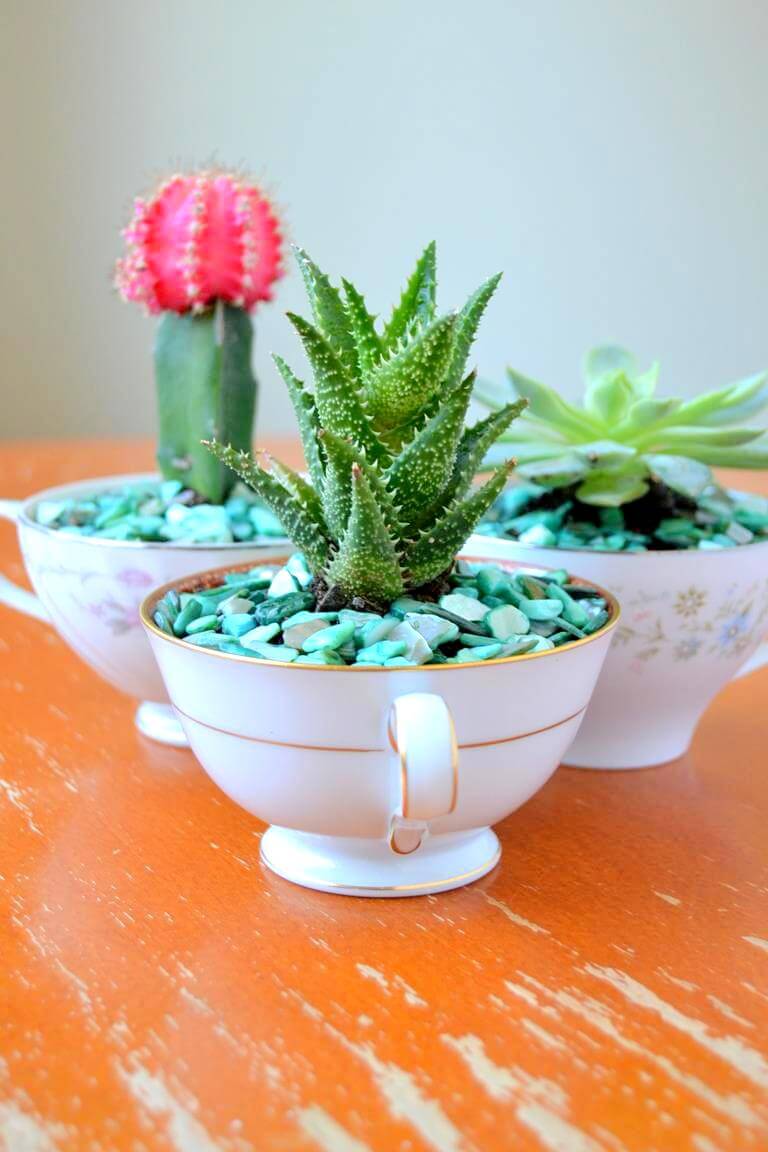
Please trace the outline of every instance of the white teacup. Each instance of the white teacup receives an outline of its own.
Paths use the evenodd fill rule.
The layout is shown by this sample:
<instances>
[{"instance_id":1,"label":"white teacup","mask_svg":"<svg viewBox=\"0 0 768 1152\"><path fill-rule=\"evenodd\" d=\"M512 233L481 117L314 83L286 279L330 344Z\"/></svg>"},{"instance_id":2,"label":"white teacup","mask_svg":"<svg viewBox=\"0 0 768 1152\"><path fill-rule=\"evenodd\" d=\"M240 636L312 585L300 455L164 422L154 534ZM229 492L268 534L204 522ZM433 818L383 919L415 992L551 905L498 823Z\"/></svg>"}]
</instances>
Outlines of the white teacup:
<instances>
[{"instance_id":1,"label":"white teacup","mask_svg":"<svg viewBox=\"0 0 768 1152\"><path fill-rule=\"evenodd\" d=\"M170 696L196 757L215 782L241 807L272 825L262 839L262 859L275 872L296 883L328 892L366 896L407 896L450 889L480 878L497 864L501 847L490 827L526 802L549 778L579 728L619 616L616 600L604 592L612 610L608 623L591 636L545 652L483 662L390 668L300 665L253 659L194 646L163 633L153 622L154 607L171 586L186 592L222 582L226 568L159 588L144 601L140 612Z\"/></svg>"},{"instance_id":2,"label":"white teacup","mask_svg":"<svg viewBox=\"0 0 768 1152\"><path fill-rule=\"evenodd\" d=\"M67 642L88 665L119 690L141 700L135 719L143 734L165 743L185 747L186 739L168 704L166 692L139 620L139 606L146 593L159 583L177 580L208 565L258 563L285 552L285 539L264 543L189 544L124 541L73 535L37 524L34 511L40 501L59 500L113 490L127 484L157 481L153 473L103 477L50 488L21 501L0 500L0 515L15 522L26 568L37 597L0 576L0 602L53 624Z\"/></svg>"},{"instance_id":3,"label":"white teacup","mask_svg":"<svg viewBox=\"0 0 768 1152\"><path fill-rule=\"evenodd\" d=\"M762 642L768 628L768 541L721 550L652 551L633 553L534 547L483 535L474 535L466 546L498 559L565 569L610 589L621 602L622 620L583 724L564 761L573 766L612 769L644 768L673 760L686 753L700 717L715 695L731 680L768 663L768 645Z\"/></svg>"}]
</instances>

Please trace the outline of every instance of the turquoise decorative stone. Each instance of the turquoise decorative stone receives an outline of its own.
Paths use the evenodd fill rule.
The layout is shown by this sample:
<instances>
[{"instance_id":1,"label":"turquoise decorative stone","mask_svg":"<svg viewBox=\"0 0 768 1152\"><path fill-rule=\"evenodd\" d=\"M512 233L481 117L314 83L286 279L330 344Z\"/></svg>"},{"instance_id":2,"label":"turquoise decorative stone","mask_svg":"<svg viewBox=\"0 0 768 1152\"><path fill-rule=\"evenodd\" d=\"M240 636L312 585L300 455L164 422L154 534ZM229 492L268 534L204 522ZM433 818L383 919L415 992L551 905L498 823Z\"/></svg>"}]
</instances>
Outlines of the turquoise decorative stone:
<instances>
[{"instance_id":1,"label":"turquoise decorative stone","mask_svg":"<svg viewBox=\"0 0 768 1152\"><path fill-rule=\"evenodd\" d=\"M345 666L345 661L334 649L322 649L310 654L303 654L296 657L294 663L300 664Z\"/></svg>"},{"instance_id":2,"label":"turquoise decorative stone","mask_svg":"<svg viewBox=\"0 0 768 1152\"><path fill-rule=\"evenodd\" d=\"M236 637L240 637L249 632L254 630L254 620L253 616L247 613L235 613L224 616L222 623L222 632Z\"/></svg>"},{"instance_id":3,"label":"turquoise decorative stone","mask_svg":"<svg viewBox=\"0 0 768 1152\"><path fill-rule=\"evenodd\" d=\"M268 597L273 598L294 593L300 590L297 582L291 573L285 568L281 568L275 575L270 584L268 590Z\"/></svg>"},{"instance_id":4,"label":"turquoise decorative stone","mask_svg":"<svg viewBox=\"0 0 768 1152\"><path fill-rule=\"evenodd\" d=\"M253 627L251 630L240 638L240 642L243 647L247 649L269 642L280 634L280 625L276 623Z\"/></svg>"},{"instance_id":5,"label":"turquoise decorative stone","mask_svg":"<svg viewBox=\"0 0 768 1152\"><path fill-rule=\"evenodd\" d=\"M469 621L482 621L488 612L487 607L477 600L460 593L453 593L442 596L439 601L439 605L453 614Z\"/></svg>"},{"instance_id":6,"label":"turquoise decorative stone","mask_svg":"<svg viewBox=\"0 0 768 1152\"><path fill-rule=\"evenodd\" d=\"M405 641L392 641L382 640L357 652L357 663L383 664L388 660L398 656L404 656L407 648Z\"/></svg>"},{"instance_id":7,"label":"turquoise decorative stone","mask_svg":"<svg viewBox=\"0 0 768 1152\"><path fill-rule=\"evenodd\" d=\"M194 621L202 615L202 606L199 601L192 599L181 609L173 623L173 630L175 635L179 637L183 636L188 629L188 625Z\"/></svg>"},{"instance_id":8,"label":"turquoise decorative stone","mask_svg":"<svg viewBox=\"0 0 768 1152\"><path fill-rule=\"evenodd\" d=\"M309 571L293 556L279 571L270 566L226 575L222 584L195 593L170 591L155 606L154 619L160 629L198 646L259 659L315 665L405 667L445 663L465 663L546 651L596 632L608 619L607 605L601 593L591 586L572 583L565 569L552 574L534 568L510 570L465 562L448 578L452 590L442 596L439 604L415 596L398 598L386 614L349 608L326 612L313 612L314 593L297 587ZM280 591L291 585L295 591Z\"/></svg>"},{"instance_id":9,"label":"turquoise decorative stone","mask_svg":"<svg viewBox=\"0 0 768 1152\"><path fill-rule=\"evenodd\" d=\"M531 620L539 621L552 619L560 614L562 607L560 600L547 598L534 600L523 597L518 602L519 609Z\"/></svg>"},{"instance_id":10,"label":"turquoise decorative stone","mask_svg":"<svg viewBox=\"0 0 768 1152\"><path fill-rule=\"evenodd\" d=\"M465 663L475 661L484 661L496 658L502 653L503 647L500 643L494 643L481 646L466 647L459 650L455 658L457 663Z\"/></svg>"},{"instance_id":11,"label":"turquoise decorative stone","mask_svg":"<svg viewBox=\"0 0 768 1152\"><path fill-rule=\"evenodd\" d=\"M218 605L218 613L224 616L235 614L250 613L253 609L253 604L249 599L239 595L235 595L223 601Z\"/></svg>"},{"instance_id":12,"label":"turquoise decorative stone","mask_svg":"<svg viewBox=\"0 0 768 1152\"><path fill-rule=\"evenodd\" d=\"M209 614L204 616L200 616L187 625L186 630L186 635L192 635L211 630L216 630L219 620L215 614ZM252 626L252 621L249 616L249 626Z\"/></svg>"},{"instance_id":13,"label":"turquoise decorative stone","mask_svg":"<svg viewBox=\"0 0 768 1152\"><path fill-rule=\"evenodd\" d=\"M322 629L308 636L304 642L303 649L306 653L309 653L328 648L333 649L338 649L353 637L355 629L352 621L345 621Z\"/></svg>"},{"instance_id":14,"label":"turquoise decorative stone","mask_svg":"<svg viewBox=\"0 0 768 1152\"><path fill-rule=\"evenodd\" d=\"M460 630L456 624L432 613L409 613L405 617L405 621L422 636L432 650L457 638Z\"/></svg>"},{"instance_id":15,"label":"turquoise decorative stone","mask_svg":"<svg viewBox=\"0 0 768 1152\"><path fill-rule=\"evenodd\" d=\"M356 641L360 648L370 647L386 638L398 622L398 618L392 614L383 617L375 618L362 625L356 632Z\"/></svg>"},{"instance_id":16,"label":"turquoise decorative stone","mask_svg":"<svg viewBox=\"0 0 768 1152\"><path fill-rule=\"evenodd\" d=\"M530 628L529 617L517 608L511 605L491 609L486 618L486 623L492 636L504 642L514 636L528 632Z\"/></svg>"},{"instance_id":17,"label":"turquoise decorative stone","mask_svg":"<svg viewBox=\"0 0 768 1152\"><path fill-rule=\"evenodd\" d=\"M403 656L411 663L419 665L426 663L431 659L432 653L431 648L422 635L407 622L403 621L397 624L388 635L387 642L397 642L402 641L406 646Z\"/></svg>"}]
</instances>

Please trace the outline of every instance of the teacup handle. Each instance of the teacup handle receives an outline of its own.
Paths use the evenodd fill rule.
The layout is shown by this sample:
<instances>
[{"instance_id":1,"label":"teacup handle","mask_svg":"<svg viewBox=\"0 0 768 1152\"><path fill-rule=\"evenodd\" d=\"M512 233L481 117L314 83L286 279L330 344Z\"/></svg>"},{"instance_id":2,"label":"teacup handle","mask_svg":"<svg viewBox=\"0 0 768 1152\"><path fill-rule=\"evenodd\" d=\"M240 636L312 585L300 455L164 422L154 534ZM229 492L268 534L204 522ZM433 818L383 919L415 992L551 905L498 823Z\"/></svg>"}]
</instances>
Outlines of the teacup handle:
<instances>
[{"instance_id":1,"label":"teacup handle","mask_svg":"<svg viewBox=\"0 0 768 1152\"><path fill-rule=\"evenodd\" d=\"M29 616L50 623L50 617L40 600L31 592L15 584L6 577L0 574L0 603L17 610ZM18 521L22 505L21 501L5 499L0 499L0 516L14 523Z\"/></svg>"},{"instance_id":2,"label":"teacup handle","mask_svg":"<svg viewBox=\"0 0 768 1152\"><path fill-rule=\"evenodd\" d=\"M441 696L429 693L413 693L399 696L391 707L388 726L390 744L399 757L401 791L400 802L390 821L389 846L394 853L404 855L412 853L420 847L430 821L454 812L458 798L458 749L451 713Z\"/></svg>"},{"instance_id":3,"label":"teacup handle","mask_svg":"<svg viewBox=\"0 0 768 1152\"><path fill-rule=\"evenodd\" d=\"M735 674L735 678L740 678L753 672L768 664L768 641L764 641L753 654L739 669Z\"/></svg>"}]
</instances>

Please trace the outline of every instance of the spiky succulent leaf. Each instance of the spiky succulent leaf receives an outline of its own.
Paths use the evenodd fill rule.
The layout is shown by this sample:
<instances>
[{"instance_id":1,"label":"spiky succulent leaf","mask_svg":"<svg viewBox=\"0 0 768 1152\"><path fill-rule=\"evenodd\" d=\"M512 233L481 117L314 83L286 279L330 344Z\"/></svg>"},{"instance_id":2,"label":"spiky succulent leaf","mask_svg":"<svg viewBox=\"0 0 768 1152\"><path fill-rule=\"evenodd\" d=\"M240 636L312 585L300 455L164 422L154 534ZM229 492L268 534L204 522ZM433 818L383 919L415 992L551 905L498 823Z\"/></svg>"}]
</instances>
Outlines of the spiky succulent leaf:
<instances>
[{"instance_id":1,"label":"spiky succulent leaf","mask_svg":"<svg viewBox=\"0 0 768 1152\"><path fill-rule=\"evenodd\" d=\"M377 430L384 432L400 429L418 415L442 386L452 354L456 316L448 315L435 320L426 328L420 331L398 351L380 363L365 383L364 394L367 409Z\"/></svg>"},{"instance_id":2,"label":"spiky succulent leaf","mask_svg":"<svg viewBox=\"0 0 768 1152\"><path fill-rule=\"evenodd\" d=\"M608 345L589 352L583 368L587 384L583 409L568 403L551 389L510 370L512 386L531 401L530 408L514 431L501 437L504 446L519 458L521 475L549 487L562 486L579 473L578 457L590 467L575 495L581 501L602 506L618 506L644 496L652 478L685 495L700 490L709 466L741 468L768 468L768 435L764 428L749 426L743 422L768 408L768 373L763 373L690 399L655 397L659 365L639 374L633 357L623 349ZM492 411L501 408L505 393L484 383L474 395ZM501 449L498 445L486 454L486 465L495 462ZM594 442L608 440L613 446L608 452L598 443L596 452ZM698 462L698 469L684 461Z\"/></svg>"},{"instance_id":3,"label":"spiky succulent leaf","mask_svg":"<svg viewBox=\"0 0 768 1152\"><path fill-rule=\"evenodd\" d=\"M260 455L266 462L266 470L276 477L283 486L318 525L326 525L323 505L320 496L313 486L298 473L275 458L269 452L265 452Z\"/></svg>"},{"instance_id":4,"label":"spiky succulent leaf","mask_svg":"<svg viewBox=\"0 0 768 1152\"><path fill-rule=\"evenodd\" d=\"M345 294L349 323L355 346L359 380L366 380L373 371L383 355L382 341L375 327L375 317L368 312L364 298L354 285L346 280L342 280Z\"/></svg>"},{"instance_id":5,"label":"spiky succulent leaf","mask_svg":"<svg viewBox=\"0 0 768 1152\"><path fill-rule=\"evenodd\" d=\"M376 458L381 455L381 447L364 412L353 383L339 358L323 335L303 318L288 312L288 317L296 329L301 339L315 375L315 400L321 425L339 436L351 439Z\"/></svg>"},{"instance_id":6,"label":"spiky succulent leaf","mask_svg":"<svg viewBox=\"0 0 768 1152\"><path fill-rule=\"evenodd\" d=\"M304 505L273 476L260 467L251 454L211 440L205 443L214 456L229 467L249 485L279 519L288 535L304 554L309 564L314 568L320 569L325 562L330 544L325 524L319 521L308 507Z\"/></svg>"},{"instance_id":7,"label":"spiky succulent leaf","mask_svg":"<svg viewBox=\"0 0 768 1152\"><path fill-rule=\"evenodd\" d=\"M348 373L354 380L357 370L357 355L347 312L338 290L331 284L326 274L322 272L303 249L296 248L296 257L308 294L316 327L326 340Z\"/></svg>"},{"instance_id":8,"label":"spiky succulent leaf","mask_svg":"<svg viewBox=\"0 0 768 1152\"><path fill-rule=\"evenodd\" d=\"M501 465L487 482L465 499L453 502L434 524L424 528L404 558L408 570L409 582L415 587L422 585L442 574L451 564L456 554L488 509L501 493L514 463L510 461Z\"/></svg>"},{"instance_id":9,"label":"spiky succulent leaf","mask_svg":"<svg viewBox=\"0 0 768 1152\"><path fill-rule=\"evenodd\" d=\"M390 321L381 334L355 286L343 280L343 298L303 252L297 254L311 300L314 324L289 313L313 369L314 390L311 394L280 357L274 358L296 410L311 481L273 460L268 473L247 454L215 443L211 451L240 474L277 514L318 577L349 600L360 597L383 607L403 592L421 585L451 566L456 553L500 491L510 465L504 464L484 487L467 496L475 471L494 437L505 430L527 402L516 400L465 432L464 423L475 376L460 377L479 321L499 278L494 277L477 290L460 313L435 319L435 250L427 246ZM536 435L545 437L552 432L537 420Z\"/></svg>"},{"instance_id":10,"label":"spiky succulent leaf","mask_svg":"<svg viewBox=\"0 0 768 1152\"><path fill-rule=\"evenodd\" d=\"M454 498L465 493L482 464L488 450L506 431L512 423L527 407L527 400L521 399L507 404L464 431L459 445L453 470L448 486L448 490Z\"/></svg>"},{"instance_id":11,"label":"spiky succulent leaf","mask_svg":"<svg viewBox=\"0 0 768 1152\"><path fill-rule=\"evenodd\" d=\"M395 350L411 328L418 324L425 326L433 320L435 313L436 289L436 246L434 241L428 244L418 261L383 333L382 341L384 348L390 351Z\"/></svg>"},{"instance_id":12,"label":"spiky succulent leaf","mask_svg":"<svg viewBox=\"0 0 768 1152\"><path fill-rule=\"evenodd\" d=\"M352 499L352 477L355 466L361 470L382 510L385 521L390 531L397 532L399 528L399 518L391 495L387 489L385 480L367 460L364 454L350 442L324 429L320 435L327 462L325 477L325 489L323 499L326 520L335 538L339 539L345 530L348 522Z\"/></svg>"},{"instance_id":13,"label":"spiky succulent leaf","mask_svg":"<svg viewBox=\"0 0 768 1152\"><path fill-rule=\"evenodd\" d=\"M399 596L405 588L400 560L396 547L383 516L382 511L361 468L354 464L351 479L351 507L346 529L340 541L338 550L328 564L325 575L329 585L340 587L349 597L357 596L385 604Z\"/></svg>"},{"instance_id":14,"label":"spiky succulent leaf","mask_svg":"<svg viewBox=\"0 0 768 1152\"><path fill-rule=\"evenodd\" d=\"M297 420L305 458L313 485L318 493L322 494L324 479L324 471L318 443L318 435L320 424L314 399L306 390L302 382L298 379L284 360L278 354L273 354L273 359L287 387Z\"/></svg>"},{"instance_id":15,"label":"spiky succulent leaf","mask_svg":"<svg viewBox=\"0 0 768 1152\"><path fill-rule=\"evenodd\" d=\"M446 376L446 386L450 389L460 382L466 370L467 359L483 314L503 275L499 273L484 282L473 294L458 314L455 331L453 351Z\"/></svg>"},{"instance_id":16,"label":"spiky succulent leaf","mask_svg":"<svg viewBox=\"0 0 768 1152\"><path fill-rule=\"evenodd\" d=\"M386 474L387 484L406 524L418 522L439 499L449 481L454 467L461 434L474 383L474 373L466 378L396 458Z\"/></svg>"}]
</instances>

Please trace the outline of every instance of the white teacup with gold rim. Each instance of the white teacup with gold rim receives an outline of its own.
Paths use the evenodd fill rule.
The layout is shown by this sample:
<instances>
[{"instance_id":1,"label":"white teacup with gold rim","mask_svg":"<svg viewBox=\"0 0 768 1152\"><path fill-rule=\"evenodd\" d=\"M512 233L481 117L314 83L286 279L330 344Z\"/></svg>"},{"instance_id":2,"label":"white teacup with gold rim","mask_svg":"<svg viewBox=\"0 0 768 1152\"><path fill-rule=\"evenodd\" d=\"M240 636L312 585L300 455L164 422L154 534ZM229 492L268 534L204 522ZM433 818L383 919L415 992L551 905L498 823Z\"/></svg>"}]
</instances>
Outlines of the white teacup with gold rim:
<instances>
[{"instance_id":1,"label":"white teacup with gold rim","mask_svg":"<svg viewBox=\"0 0 768 1152\"><path fill-rule=\"evenodd\" d=\"M576 570L586 580L609 587L622 604L622 619L584 721L564 760L569 765L605 769L627 769L649 767L677 759L687 751L698 722L708 705L731 680L768 664L768 645L763 641L768 629L768 541L715 551L693 550L630 552L595 551L532 546L478 534L470 538L467 547L483 551L495 560Z\"/></svg>"},{"instance_id":2,"label":"white teacup with gold rim","mask_svg":"<svg viewBox=\"0 0 768 1152\"><path fill-rule=\"evenodd\" d=\"M276 873L299 884L328 892L368 896L416 895L459 887L488 873L500 859L499 841L490 828L529 799L554 771L581 723L620 614L615 599L603 592L610 607L610 620L592 635L548 651L485 662L398 667L328 666L259 660L195 646L164 633L153 621L156 605L170 588L190 592L222 582L226 568L158 588L143 601L141 616L171 700L196 756L213 780L240 806L271 825L262 840L262 859Z\"/></svg>"},{"instance_id":3,"label":"white teacup with gold rim","mask_svg":"<svg viewBox=\"0 0 768 1152\"><path fill-rule=\"evenodd\" d=\"M64 501L116 490L128 485L158 482L155 474L136 474L92 479L50 488L23 500L0 500L0 516L16 523L20 547L35 595L0 576L0 603L53 624L65 641L91 667L114 687L140 701L136 721L143 734L164 743L185 747L187 739L169 707L166 691L140 624L138 607L148 591L159 583L179 579L202 567L223 562L256 564L284 551L285 541L212 544L115 540L96 536L73 535L38 523L36 511L42 501Z\"/></svg>"}]
</instances>

